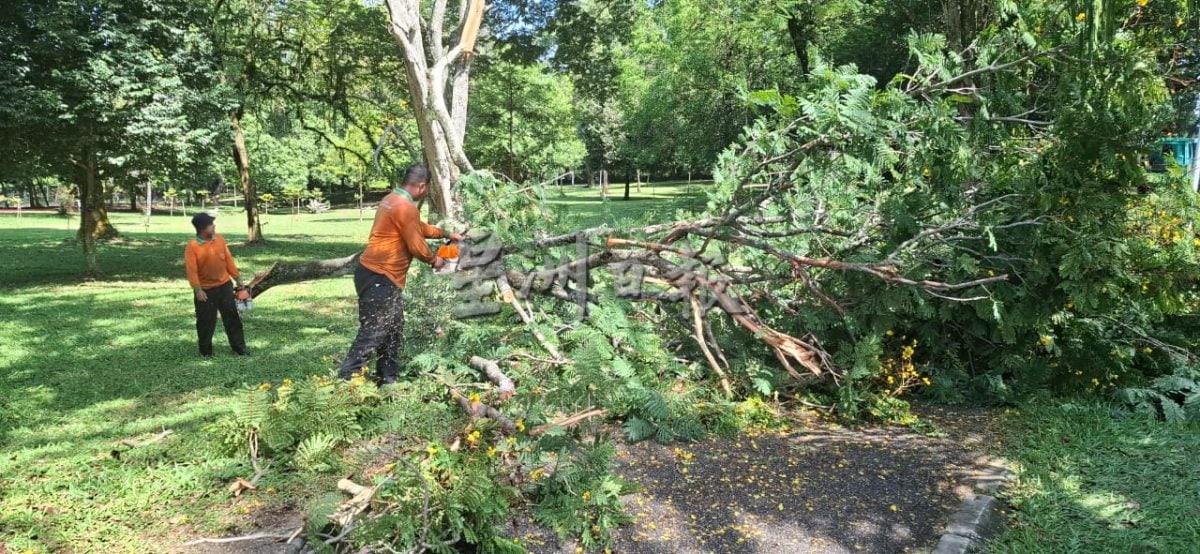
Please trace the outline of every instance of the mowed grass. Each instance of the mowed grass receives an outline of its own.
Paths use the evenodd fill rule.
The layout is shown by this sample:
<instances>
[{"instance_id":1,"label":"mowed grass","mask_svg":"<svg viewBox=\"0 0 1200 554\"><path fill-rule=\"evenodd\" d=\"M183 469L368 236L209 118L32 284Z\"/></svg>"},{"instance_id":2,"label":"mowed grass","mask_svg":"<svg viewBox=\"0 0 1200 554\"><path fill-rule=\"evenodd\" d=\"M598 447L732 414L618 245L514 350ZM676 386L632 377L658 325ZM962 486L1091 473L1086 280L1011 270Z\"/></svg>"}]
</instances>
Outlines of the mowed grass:
<instances>
[{"instance_id":1,"label":"mowed grass","mask_svg":"<svg viewBox=\"0 0 1200 554\"><path fill-rule=\"evenodd\" d=\"M706 203L705 190L712 183L707 181L696 181L690 182L673 181L643 184L639 192L635 184L630 185L630 199L624 200L624 183L611 182L607 201L603 197L600 186L587 187L582 185L547 188L546 199L550 207L564 224L570 227L593 227L603 225L618 228L665 222L686 217L704 209Z\"/></svg>"},{"instance_id":2,"label":"mowed grass","mask_svg":"<svg viewBox=\"0 0 1200 554\"><path fill-rule=\"evenodd\" d=\"M233 357L218 326L215 359L197 358L190 293L182 272L182 248L192 234L186 217L154 217L148 233L136 214L111 215L123 238L100 247L101 280L80 281L82 256L62 218L47 215L0 218L0 366L0 540L12 551L143 552L164 550L179 543L172 536L185 532L220 533L240 526L239 516L271 498L232 503L224 487L231 479L252 473L245 460L222 456L208 441L202 426L228 409L229 398L245 385L331 372L328 360L346 348L356 327L353 286L345 278L290 285L264 295L245 323L254 358ZM349 255L361 247L371 221L358 222L356 210L311 216L267 215L268 245L244 248L240 214L228 213L218 218L218 228L227 238L243 272L249 274L266 268L272 261ZM120 439L150 437L167 428L175 433L159 443L114 457ZM283 491L302 491L281 472L271 472L262 484Z\"/></svg>"},{"instance_id":3,"label":"mowed grass","mask_svg":"<svg viewBox=\"0 0 1200 554\"><path fill-rule=\"evenodd\" d=\"M0 425L0 545L12 552L156 552L172 550L195 535L216 536L239 531L258 508L303 501L334 489L332 482L281 470L269 471L252 498L233 499L225 487L234 479L254 473L246 459L222 455L204 432L204 426L228 410L237 392L262 382L332 374L357 330L355 294L350 276L277 287L260 297L245 324L252 358L233 356L218 325L215 359L203 360L196 355L193 308L182 264L183 247L193 234L187 216L154 215L147 229L140 214L112 213L111 218L123 237L99 247L101 279L82 281L83 257L73 238L78 221L48 214L0 215ZM374 211L336 210L323 214L272 213L265 217L265 246L242 246L245 237L243 213L225 208L217 218L217 230L226 237L243 273L248 276L278 261L346 256L363 248ZM599 201L599 188L550 189L548 196L560 216L572 225L629 225L669 219L677 210L702 205L699 186L658 186L631 200ZM168 428L174 432L164 440L142 448L117 447L121 439L147 439ZM422 266L409 280L420 280L429 274Z\"/></svg>"},{"instance_id":4,"label":"mowed grass","mask_svg":"<svg viewBox=\"0 0 1200 554\"><path fill-rule=\"evenodd\" d=\"M1006 414L1001 428L1005 436L1000 452L1017 465L1019 481L1002 496L1015 507L1012 527L991 545L990 553L1089 553L1110 552L1156 554L1196 552L1200 541L1200 424L1174 425L1129 415L1099 403L1040 402Z\"/></svg>"}]
</instances>

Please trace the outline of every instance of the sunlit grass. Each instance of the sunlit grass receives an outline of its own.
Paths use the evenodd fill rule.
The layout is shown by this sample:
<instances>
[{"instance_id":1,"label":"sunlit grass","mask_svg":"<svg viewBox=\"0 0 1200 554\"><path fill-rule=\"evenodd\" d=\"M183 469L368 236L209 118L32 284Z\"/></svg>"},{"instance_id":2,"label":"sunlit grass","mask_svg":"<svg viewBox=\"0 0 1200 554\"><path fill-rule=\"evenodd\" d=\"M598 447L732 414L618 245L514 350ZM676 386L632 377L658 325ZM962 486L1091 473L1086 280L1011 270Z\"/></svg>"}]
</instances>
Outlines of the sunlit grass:
<instances>
[{"instance_id":1,"label":"sunlit grass","mask_svg":"<svg viewBox=\"0 0 1200 554\"><path fill-rule=\"evenodd\" d=\"M1016 508L1013 527L992 545L992 553L1098 552L1193 553L1200 540L1200 455L1200 424L1172 425L1124 414L1099 404L1065 405L1036 404L1005 416L1003 454L1018 464L1020 479L1004 496Z\"/></svg>"}]
</instances>

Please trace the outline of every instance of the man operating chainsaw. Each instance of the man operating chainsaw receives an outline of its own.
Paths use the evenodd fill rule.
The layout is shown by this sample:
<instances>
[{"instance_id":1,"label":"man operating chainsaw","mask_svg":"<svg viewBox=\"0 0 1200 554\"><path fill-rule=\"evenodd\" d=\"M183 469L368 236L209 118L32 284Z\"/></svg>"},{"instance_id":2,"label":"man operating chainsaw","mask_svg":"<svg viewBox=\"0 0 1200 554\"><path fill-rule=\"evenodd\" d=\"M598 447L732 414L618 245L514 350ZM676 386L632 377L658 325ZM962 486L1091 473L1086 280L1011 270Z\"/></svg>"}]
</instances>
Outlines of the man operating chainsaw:
<instances>
[{"instance_id":1,"label":"man operating chainsaw","mask_svg":"<svg viewBox=\"0 0 1200 554\"><path fill-rule=\"evenodd\" d=\"M464 238L458 233L450 233L421 221L417 204L428 192L430 173L423 164L408 167L402 184L385 196L378 207L368 242L355 271L354 280L358 301L360 329L339 371L341 378L349 379L364 368L373 352L377 357L374 379L380 385L396 383L399 371L398 356L403 337L403 294L407 273L414 258L439 269L446 261L433 253L425 240L446 238L457 243Z\"/></svg>"}]
</instances>

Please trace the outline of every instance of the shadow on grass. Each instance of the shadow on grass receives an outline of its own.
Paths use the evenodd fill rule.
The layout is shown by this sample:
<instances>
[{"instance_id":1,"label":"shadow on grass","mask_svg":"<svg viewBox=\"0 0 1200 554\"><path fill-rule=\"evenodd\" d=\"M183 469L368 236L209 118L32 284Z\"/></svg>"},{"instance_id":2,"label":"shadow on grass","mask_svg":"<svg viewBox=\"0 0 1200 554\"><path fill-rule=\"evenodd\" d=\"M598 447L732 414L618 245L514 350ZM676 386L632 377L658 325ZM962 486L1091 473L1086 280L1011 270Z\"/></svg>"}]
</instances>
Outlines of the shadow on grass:
<instances>
[{"instance_id":1,"label":"shadow on grass","mask_svg":"<svg viewBox=\"0 0 1200 554\"><path fill-rule=\"evenodd\" d=\"M232 355L220 325L214 338L217 357L203 360L197 356L192 302L187 290L180 291L177 299L147 288L131 289L115 284L103 298L96 292L105 284L92 284L61 294L25 294L21 303L5 302L6 327L18 332L0 369L7 407L14 410L15 418L0 420L2 427L37 427L39 422L29 420L30 416L58 417L115 399L168 398L193 391L234 389L246 384L329 371L321 358L345 346L355 329L353 293L347 282L346 299L325 299L305 305L280 306L282 298L264 299L246 323L248 341L255 355L248 358ZM52 442L69 438L42 434L40 440Z\"/></svg>"},{"instance_id":2,"label":"shadow on grass","mask_svg":"<svg viewBox=\"0 0 1200 554\"><path fill-rule=\"evenodd\" d=\"M1016 509L1010 529L990 545L991 553L1071 552L1113 552L1160 553L1193 552L1200 541L1200 463L1200 422L1174 425L1122 413L1100 403L1033 404L1006 418L1005 455L1019 465L1019 481L1004 496Z\"/></svg>"},{"instance_id":3,"label":"shadow on grass","mask_svg":"<svg viewBox=\"0 0 1200 554\"><path fill-rule=\"evenodd\" d=\"M0 260L5 260L6 266L0 278L0 288L19 288L39 285L79 283L84 272L84 261L81 246L72 238L63 238L63 232L51 229L25 228L20 230L0 229ZM147 238L131 235L98 244L98 255L102 281L158 281L184 278L183 253L186 243L194 236L186 233L157 233ZM329 241L305 235L280 235L258 245L242 245L230 236L230 248L241 270L249 274L266 269L271 262L342 257L361 250L363 246L361 242Z\"/></svg>"}]
</instances>

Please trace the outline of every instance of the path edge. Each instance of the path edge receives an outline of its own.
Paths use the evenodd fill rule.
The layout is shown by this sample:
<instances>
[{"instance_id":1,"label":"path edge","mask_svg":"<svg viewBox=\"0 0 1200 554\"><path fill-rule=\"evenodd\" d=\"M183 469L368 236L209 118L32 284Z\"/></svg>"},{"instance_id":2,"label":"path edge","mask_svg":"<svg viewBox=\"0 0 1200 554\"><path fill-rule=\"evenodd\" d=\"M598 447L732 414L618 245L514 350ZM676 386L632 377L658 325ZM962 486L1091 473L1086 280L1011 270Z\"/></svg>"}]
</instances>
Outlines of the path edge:
<instances>
[{"instance_id":1,"label":"path edge","mask_svg":"<svg viewBox=\"0 0 1200 554\"><path fill-rule=\"evenodd\" d=\"M964 554L986 552L989 541L999 535L1007 526L1006 518L1002 510L1002 503L994 495L1014 481L1016 474L1005 461L997 458L987 458L982 461L984 468L971 476L975 482L974 487L976 491L965 498L945 529L932 554Z\"/></svg>"}]
</instances>

